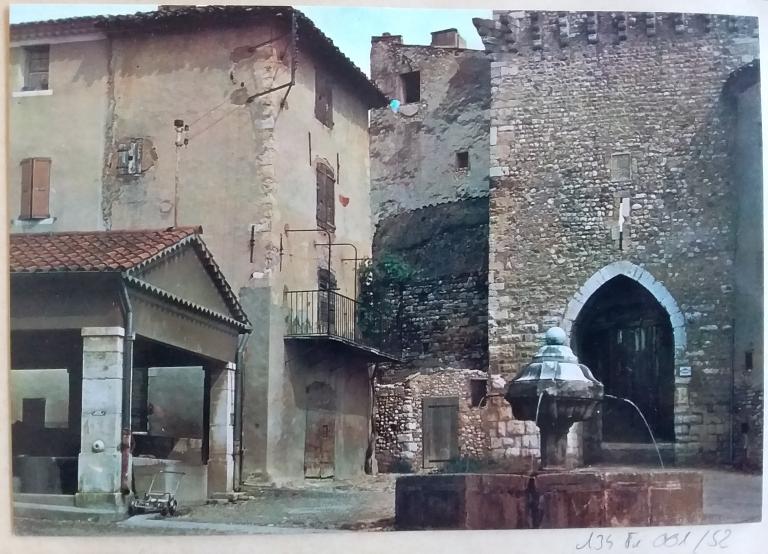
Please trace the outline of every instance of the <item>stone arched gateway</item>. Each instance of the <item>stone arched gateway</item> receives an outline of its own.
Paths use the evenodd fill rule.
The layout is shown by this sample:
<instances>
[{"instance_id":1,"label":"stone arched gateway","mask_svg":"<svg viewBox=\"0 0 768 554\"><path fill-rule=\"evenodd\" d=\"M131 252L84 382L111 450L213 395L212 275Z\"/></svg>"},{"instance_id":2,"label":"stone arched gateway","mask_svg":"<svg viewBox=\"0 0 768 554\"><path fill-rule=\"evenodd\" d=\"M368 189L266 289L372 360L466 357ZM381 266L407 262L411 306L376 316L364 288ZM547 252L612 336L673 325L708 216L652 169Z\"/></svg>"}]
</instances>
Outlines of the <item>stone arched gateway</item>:
<instances>
[{"instance_id":1,"label":"stone arched gateway","mask_svg":"<svg viewBox=\"0 0 768 554\"><path fill-rule=\"evenodd\" d=\"M675 368L684 365L687 340L684 315L672 296L663 284L655 279L649 272L641 267L626 261L618 261L604 267L593 274L568 302L561 326L566 332L570 340L574 324L587 301L601 287L610 280L618 276L624 276L635 281L651 293L654 297L664 308L669 316L673 331L674 342Z\"/></svg>"},{"instance_id":2,"label":"stone arched gateway","mask_svg":"<svg viewBox=\"0 0 768 554\"><path fill-rule=\"evenodd\" d=\"M676 387L686 387L685 381L676 379L679 367L685 362L686 342L685 319L679 307L665 286L644 269L626 261L611 263L592 275L568 303L562 323L575 350L605 385L607 393L632 400L644 413L657 439L671 442L675 441L674 422L676 402L686 395L677 393ZM612 443L650 442L650 436L642 421L628 404L612 401L605 403L602 418L591 430L595 440Z\"/></svg>"}]
</instances>

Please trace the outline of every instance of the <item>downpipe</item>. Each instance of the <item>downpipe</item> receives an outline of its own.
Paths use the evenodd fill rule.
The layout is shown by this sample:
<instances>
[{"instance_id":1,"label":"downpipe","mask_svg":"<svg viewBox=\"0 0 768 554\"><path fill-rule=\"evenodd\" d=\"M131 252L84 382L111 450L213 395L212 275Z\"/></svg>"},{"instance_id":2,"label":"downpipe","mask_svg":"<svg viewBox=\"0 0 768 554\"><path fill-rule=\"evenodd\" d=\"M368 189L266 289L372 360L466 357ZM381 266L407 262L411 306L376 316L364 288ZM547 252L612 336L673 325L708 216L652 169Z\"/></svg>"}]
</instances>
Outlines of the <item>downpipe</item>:
<instances>
[{"instance_id":1,"label":"downpipe","mask_svg":"<svg viewBox=\"0 0 768 554\"><path fill-rule=\"evenodd\" d=\"M238 345L236 353L236 373L237 403L236 414L238 426L237 430L238 436L238 471L233 476L233 491L240 492L243 480L244 450L244 397L245 369L243 360L243 356L246 344L251 331L246 333L241 334L238 340Z\"/></svg>"},{"instance_id":2,"label":"downpipe","mask_svg":"<svg viewBox=\"0 0 768 554\"><path fill-rule=\"evenodd\" d=\"M123 314L125 338L123 353L123 376L122 399L121 428L121 475L120 486L122 494L130 494L132 490L132 479L129 471L131 451L131 423L132 401L133 353L134 340L133 329L133 312L125 280L121 277L120 301Z\"/></svg>"},{"instance_id":3,"label":"downpipe","mask_svg":"<svg viewBox=\"0 0 768 554\"><path fill-rule=\"evenodd\" d=\"M735 387L736 355L736 339L735 335L736 327L736 321L734 317L731 322L731 365L730 384L729 429L729 462L732 467L735 462L735 444L734 446L735 435L734 431L736 406L735 401Z\"/></svg>"}]
</instances>

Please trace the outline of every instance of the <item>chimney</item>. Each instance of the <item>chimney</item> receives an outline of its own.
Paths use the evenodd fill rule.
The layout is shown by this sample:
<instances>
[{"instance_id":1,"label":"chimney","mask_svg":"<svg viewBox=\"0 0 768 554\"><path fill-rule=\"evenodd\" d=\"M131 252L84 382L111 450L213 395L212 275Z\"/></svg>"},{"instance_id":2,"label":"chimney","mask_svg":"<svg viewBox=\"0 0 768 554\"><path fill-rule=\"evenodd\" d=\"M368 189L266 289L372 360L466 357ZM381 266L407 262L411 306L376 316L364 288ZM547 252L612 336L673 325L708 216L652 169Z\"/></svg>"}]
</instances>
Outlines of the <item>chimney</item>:
<instances>
[{"instance_id":1,"label":"chimney","mask_svg":"<svg viewBox=\"0 0 768 554\"><path fill-rule=\"evenodd\" d=\"M388 32L384 32L381 36L372 36L371 41L372 44L380 42L384 42L398 44L402 44L402 35L392 35Z\"/></svg>"},{"instance_id":2,"label":"chimney","mask_svg":"<svg viewBox=\"0 0 768 554\"><path fill-rule=\"evenodd\" d=\"M197 7L195 5L185 5L177 4L179 5L174 4L174 5L158 5L158 11L163 12L183 11L184 10Z\"/></svg>"},{"instance_id":3,"label":"chimney","mask_svg":"<svg viewBox=\"0 0 768 554\"><path fill-rule=\"evenodd\" d=\"M431 35L432 37L430 46L452 48L466 48L466 43L455 28L451 28L432 32Z\"/></svg>"}]
</instances>

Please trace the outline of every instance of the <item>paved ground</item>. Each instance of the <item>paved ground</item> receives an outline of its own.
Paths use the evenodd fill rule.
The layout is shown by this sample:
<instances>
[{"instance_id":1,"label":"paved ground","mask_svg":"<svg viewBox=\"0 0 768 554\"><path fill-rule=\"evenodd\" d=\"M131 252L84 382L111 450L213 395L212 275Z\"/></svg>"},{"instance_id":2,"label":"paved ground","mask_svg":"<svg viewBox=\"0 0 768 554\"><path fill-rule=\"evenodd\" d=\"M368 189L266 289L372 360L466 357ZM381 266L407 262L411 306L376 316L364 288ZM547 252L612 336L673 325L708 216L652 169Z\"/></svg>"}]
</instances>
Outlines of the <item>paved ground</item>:
<instances>
[{"instance_id":1,"label":"paved ground","mask_svg":"<svg viewBox=\"0 0 768 554\"><path fill-rule=\"evenodd\" d=\"M760 521L761 517L762 495L762 475L748 474L726 471L703 470L704 484L704 507L705 523L742 523Z\"/></svg>"},{"instance_id":2,"label":"paved ground","mask_svg":"<svg viewBox=\"0 0 768 554\"><path fill-rule=\"evenodd\" d=\"M116 522L103 521L98 515L80 521L64 521L53 516L38 517L28 511L15 517L16 533L26 535L86 535L273 534L363 530L393 530L394 506L394 475L383 475L375 478L354 482L309 482L300 488L251 487L248 491L255 499L236 503L212 504L183 509L181 515L171 518L143 515ZM762 476L716 470L703 470L705 488L704 497L705 523L737 523L760 520Z\"/></svg>"}]
</instances>

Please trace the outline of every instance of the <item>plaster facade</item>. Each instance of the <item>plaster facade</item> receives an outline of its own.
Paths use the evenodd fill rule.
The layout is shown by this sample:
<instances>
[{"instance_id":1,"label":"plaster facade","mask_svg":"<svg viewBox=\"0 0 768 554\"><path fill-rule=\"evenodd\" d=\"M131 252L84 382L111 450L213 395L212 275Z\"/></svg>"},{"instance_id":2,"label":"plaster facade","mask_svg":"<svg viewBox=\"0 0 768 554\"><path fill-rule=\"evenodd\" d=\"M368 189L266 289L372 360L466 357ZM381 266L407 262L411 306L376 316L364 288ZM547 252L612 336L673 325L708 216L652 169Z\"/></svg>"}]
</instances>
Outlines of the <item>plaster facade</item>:
<instances>
[{"instance_id":1,"label":"plaster facade","mask_svg":"<svg viewBox=\"0 0 768 554\"><path fill-rule=\"evenodd\" d=\"M87 40L61 38L51 46L50 68L51 92L14 98L10 116L14 137L10 160L10 205L19 205L20 160L36 155L52 158L50 221L13 222L12 232L156 228L201 224L207 244L238 296L254 328L245 345L238 385L243 387L243 445L242 478L283 480L303 477L305 413L301 401L312 363L293 360L286 354L285 291L318 289L318 269L328 267L328 241L354 245L358 259L369 257L372 231L369 200L368 111L375 89L360 90L350 61L291 43L291 18L263 16L232 24L217 22L203 27L188 25L152 32L151 21L128 32L112 26ZM369 377L364 363L330 357L325 365L312 368L313 379L338 384L337 394L356 399L339 401L349 413L360 414L362 401L370 412ZM321 161L334 170L335 228L329 233L291 231L316 228L316 168ZM337 440L340 473L362 474L369 432L367 416ZM340 294L353 298L357 287L354 249L346 245L331 248L331 266ZM328 127L314 116L316 71L328 77L333 84L333 125ZM138 172L126 175L120 166L122 145L140 141L142 149ZM22 75L23 45L12 45L12 75ZM179 118L187 127L178 138L173 122ZM258 94L290 82L294 85L263 95ZM73 134L72 115L79 121Z\"/></svg>"}]
</instances>

